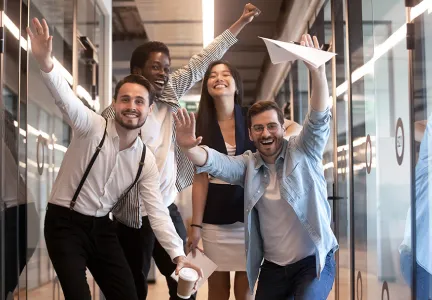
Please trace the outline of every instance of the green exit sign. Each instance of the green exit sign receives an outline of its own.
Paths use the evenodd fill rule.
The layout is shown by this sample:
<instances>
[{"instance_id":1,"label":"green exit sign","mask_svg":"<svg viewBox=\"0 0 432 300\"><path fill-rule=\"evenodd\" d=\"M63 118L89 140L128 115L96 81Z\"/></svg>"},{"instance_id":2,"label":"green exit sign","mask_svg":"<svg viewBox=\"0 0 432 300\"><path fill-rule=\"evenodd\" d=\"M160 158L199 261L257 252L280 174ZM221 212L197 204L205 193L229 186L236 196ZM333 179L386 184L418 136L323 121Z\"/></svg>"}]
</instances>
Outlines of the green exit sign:
<instances>
[{"instance_id":1,"label":"green exit sign","mask_svg":"<svg viewBox=\"0 0 432 300\"><path fill-rule=\"evenodd\" d=\"M187 102L189 103L185 103L185 108L190 112L196 112L198 108L198 107L197 103L191 102Z\"/></svg>"}]
</instances>

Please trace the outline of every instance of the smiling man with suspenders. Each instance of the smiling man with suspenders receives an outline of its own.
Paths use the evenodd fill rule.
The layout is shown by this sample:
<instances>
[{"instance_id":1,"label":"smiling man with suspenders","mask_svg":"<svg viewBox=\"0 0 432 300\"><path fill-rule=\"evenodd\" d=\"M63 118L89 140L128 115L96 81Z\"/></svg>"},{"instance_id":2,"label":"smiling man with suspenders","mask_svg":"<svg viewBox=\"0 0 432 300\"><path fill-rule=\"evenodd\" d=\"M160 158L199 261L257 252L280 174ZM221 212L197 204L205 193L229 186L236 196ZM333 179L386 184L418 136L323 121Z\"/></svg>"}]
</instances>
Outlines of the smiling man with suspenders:
<instances>
[{"instance_id":1,"label":"smiling man with suspenders","mask_svg":"<svg viewBox=\"0 0 432 300\"><path fill-rule=\"evenodd\" d=\"M154 96L154 89L147 79L139 75L129 75L116 85L114 105L115 119L107 120L89 109L77 98L51 58L52 46L52 39L46 22L33 19L34 33L27 27L31 43L32 54L40 66L42 78L50 91L65 120L72 127L73 137L66 153L51 193L46 215L44 233L49 255L62 287L66 300L90 300L91 296L86 277L86 268L89 269L105 296L109 300L138 300L132 275L116 234L115 224L110 217L110 213L130 226L139 227L141 220L140 209L136 209L124 196L133 185L137 184L153 230L161 244L166 250L170 257L177 265L177 273L184 265L194 268L202 275L201 270L186 261L182 241L176 232L166 207L162 204L159 186L159 173L153 154L147 150L139 136L140 130L151 110L151 106Z\"/></svg>"}]
</instances>

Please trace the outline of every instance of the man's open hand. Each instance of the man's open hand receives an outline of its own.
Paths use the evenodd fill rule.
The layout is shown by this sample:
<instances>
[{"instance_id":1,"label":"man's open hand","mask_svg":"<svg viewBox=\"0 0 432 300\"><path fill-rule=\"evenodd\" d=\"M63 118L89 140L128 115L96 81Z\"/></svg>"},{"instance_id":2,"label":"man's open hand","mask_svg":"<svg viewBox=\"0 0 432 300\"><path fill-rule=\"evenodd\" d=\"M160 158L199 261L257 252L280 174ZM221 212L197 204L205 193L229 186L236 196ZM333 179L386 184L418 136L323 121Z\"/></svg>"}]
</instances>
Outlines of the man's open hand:
<instances>
[{"instance_id":1,"label":"man's open hand","mask_svg":"<svg viewBox=\"0 0 432 300\"><path fill-rule=\"evenodd\" d=\"M53 61L51 57L52 49L52 37L49 33L49 29L45 19L42 19L42 25L37 18L33 18L32 21L34 33L28 26L26 30L30 39L31 43L31 51L34 57L39 64L41 70L47 73L51 71L53 67Z\"/></svg>"}]
</instances>

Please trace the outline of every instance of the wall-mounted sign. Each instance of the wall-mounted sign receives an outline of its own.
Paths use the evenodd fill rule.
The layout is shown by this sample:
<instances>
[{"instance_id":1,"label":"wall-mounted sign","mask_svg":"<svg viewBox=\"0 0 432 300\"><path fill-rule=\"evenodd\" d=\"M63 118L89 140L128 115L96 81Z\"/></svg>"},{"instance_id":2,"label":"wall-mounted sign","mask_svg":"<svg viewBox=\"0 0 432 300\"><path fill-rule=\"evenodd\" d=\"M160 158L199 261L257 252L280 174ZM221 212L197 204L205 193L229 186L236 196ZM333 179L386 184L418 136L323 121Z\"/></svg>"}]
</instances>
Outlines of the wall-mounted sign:
<instances>
[{"instance_id":1,"label":"wall-mounted sign","mask_svg":"<svg viewBox=\"0 0 432 300\"><path fill-rule=\"evenodd\" d=\"M401 118L400 117L397 121L395 133L395 149L397 161L399 165L401 165L403 161L405 146L405 140L403 123Z\"/></svg>"},{"instance_id":2,"label":"wall-mounted sign","mask_svg":"<svg viewBox=\"0 0 432 300\"><path fill-rule=\"evenodd\" d=\"M37 143L36 147L37 147L36 151L37 167L39 175L42 175L43 173L44 165L45 151L46 139L41 136L43 135L39 135L37 139ZM39 157L42 156L42 158Z\"/></svg>"},{"instance_id":3,"label":"wall-mounted sign","mask_svg":"<svg viewBox=\"0 0 432 300\"><path fill-rule=\"evenodd\" d=\"M372 158L373 156L371 138L369 134L367 136L365 147L366 146L365 156L366 166L367 173L370 174L372 166Z\"/></svg>"},{"instance_id":4,"label":"wall-mounted sign","mask_svg":"<svg viewBox=\"0 0 432 300\"><path fill-rule=\"evenodd\" d=\"M186 108L188 112L196 112L198 108L198 103L194 102L186 102L185 104L185 108Z\"/></svg>"}]
</instances>

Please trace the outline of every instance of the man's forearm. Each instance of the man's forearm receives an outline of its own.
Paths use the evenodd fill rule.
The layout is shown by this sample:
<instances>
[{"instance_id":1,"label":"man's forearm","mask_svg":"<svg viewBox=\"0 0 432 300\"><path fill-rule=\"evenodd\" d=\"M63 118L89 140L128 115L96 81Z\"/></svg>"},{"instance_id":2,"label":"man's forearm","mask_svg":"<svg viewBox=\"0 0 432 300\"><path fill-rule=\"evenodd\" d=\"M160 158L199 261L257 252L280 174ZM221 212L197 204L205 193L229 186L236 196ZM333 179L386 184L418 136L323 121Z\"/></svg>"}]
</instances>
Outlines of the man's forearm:
<instances>
[{"instance_id":1,"label":"man's forearm","mask_svg":"<svg viewBox=\"0 0 432 300\"><path fill-rule=\"evenodd\" d=\"M194 165L202 167L207 161L207 157L208 157L207 151L202 148L202 147L197 146L190 149L181 149L192 162Z\"/></svg>"},{"instance_id":2,"label":"man's forearm","mask_svg":"<svg viewBox=\"0 0 432 300\"><path fill-rule=\"evenodd\" d=\"M232 34L236 37L238 36L238 35L245 26L248 23L246 23L240 19L233 23L229 29Z\"/></svg>"},{"instance_id":3,"label":"man's forearm","mask_svg":"<svg viewBox=\"0 0 432 300\"><path fill-rule=\"evenodd\" d=\"M327 109L328 105L329 92L327 79L324 67L323 69L319 69L315 71L311 72L312 86L312 91L310 103L311 108L316 111L323 111Z\"/></svg>"}]
</instances>

